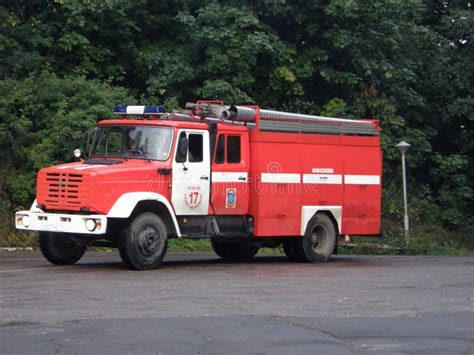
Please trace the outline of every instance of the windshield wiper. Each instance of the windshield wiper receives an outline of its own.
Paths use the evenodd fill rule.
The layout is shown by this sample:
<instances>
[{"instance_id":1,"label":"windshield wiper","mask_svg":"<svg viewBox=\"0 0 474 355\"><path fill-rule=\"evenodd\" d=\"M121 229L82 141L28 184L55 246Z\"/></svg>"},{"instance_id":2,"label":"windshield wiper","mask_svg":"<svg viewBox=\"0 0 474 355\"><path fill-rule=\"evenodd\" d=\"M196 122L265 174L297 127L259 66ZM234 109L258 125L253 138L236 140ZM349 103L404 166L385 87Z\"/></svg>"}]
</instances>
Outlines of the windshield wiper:
<instances>
[{"instance_id":1,"label":"windshield wiper","mask_svg":"<svg viewBox=\"0 0 474 355\"><path fill-rule=\"evenodd\" d=\"M142 157L147 160L151 161L151 160L148 156L148 154L143 152L144 151L138 150L128 150L124 152L126 157L127 155L128 157L129 153L130 153L134 155L140 155L138 156Z\"/></svg>"},{"instance_id":2,"label":"windshield wiper","mask_svg":"<svg viewBox=\"0 0 474 355\"><path fill-rule=\"evenodd\" d=\"M144 157L146 155L140 150L128 150L124 152L126 156L127 155L132 154L134 155L138 155L137 154Z\"/></svg>"},{"instance_id":3,"label":"windshield wiper","mask_svg":"<svg viewBox=\"0 0 474 355\"><path fill-rule=\"evenodd\" d=\"M89 159L84 161L83 164L90 164L113 165L120 164L124 162L124 160L115 160L107 159L103 158L105 159Z\"/></svg>"}]
</instances>

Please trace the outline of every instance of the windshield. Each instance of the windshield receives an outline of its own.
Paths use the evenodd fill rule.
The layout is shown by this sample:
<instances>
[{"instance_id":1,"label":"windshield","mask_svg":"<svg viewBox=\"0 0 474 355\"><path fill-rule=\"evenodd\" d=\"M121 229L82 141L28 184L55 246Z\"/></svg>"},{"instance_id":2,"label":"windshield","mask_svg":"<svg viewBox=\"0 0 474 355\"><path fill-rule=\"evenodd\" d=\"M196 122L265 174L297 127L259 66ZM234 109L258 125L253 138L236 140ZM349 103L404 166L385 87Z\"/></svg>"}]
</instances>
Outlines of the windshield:
<instances>
[{"instance_id":1,"label":"windshield","mask_svg":"<svg viewBox=\"0 0 474 355\"><path fill-rule=\"evenodd\" d=\"M90 152L90 157L105 157L136 158L158 160L163 161L167 160L169 156L173 132L171 128L148 126L130 126L120 125L118 126L101 126L97 128Z\"/></svg>"}]
</instances>

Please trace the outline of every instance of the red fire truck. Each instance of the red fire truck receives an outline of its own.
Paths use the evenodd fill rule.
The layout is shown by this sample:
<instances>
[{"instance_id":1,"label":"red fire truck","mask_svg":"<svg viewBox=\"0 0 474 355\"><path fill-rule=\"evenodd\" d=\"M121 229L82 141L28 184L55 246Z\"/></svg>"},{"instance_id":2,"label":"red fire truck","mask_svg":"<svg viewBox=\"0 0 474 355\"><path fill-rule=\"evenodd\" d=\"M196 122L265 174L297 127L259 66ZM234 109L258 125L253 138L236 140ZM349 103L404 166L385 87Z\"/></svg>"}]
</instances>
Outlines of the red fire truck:
<instances>
[{"instance_id":1,"label":"red fire truck","mask_svg":"<svg viewBox=\"0 0 474 355\"><path fill-rule=\"evenodd\" d=\"M16 227L23 230L38 231L41 250L47 260L55 264L72 264L80 259L88 246L116 246L125 265L132 269L153 269L163 260L169 238L209 238L217 255L226 260L238 261L251 259L261 247L276 247L281 245L289 260L301 262L327 261L336 250L337 238L344 235L376 235L380 232L382 154L380 148L379 125L377 120L354 120L306 115L260 109L256 106L227 106L218 101L200 101L186 105L185 109L167 113L162 106L119 106L116 111L118 119L100 121L91 136L86 155L81 161L40 169L37 180L37 197L30 210L16 213Z\"/></svg>"}]
</instances>

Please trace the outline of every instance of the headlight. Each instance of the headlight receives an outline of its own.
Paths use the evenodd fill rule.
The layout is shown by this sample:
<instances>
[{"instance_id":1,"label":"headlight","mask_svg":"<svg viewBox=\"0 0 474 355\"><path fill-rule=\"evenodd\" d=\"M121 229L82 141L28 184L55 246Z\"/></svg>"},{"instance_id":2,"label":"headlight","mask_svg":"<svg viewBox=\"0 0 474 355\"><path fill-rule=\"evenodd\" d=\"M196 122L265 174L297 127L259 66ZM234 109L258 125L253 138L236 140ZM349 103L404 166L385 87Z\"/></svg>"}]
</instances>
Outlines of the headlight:
<instances>
[{"instance_id":1,"label":"headlight","mask_svg":"<svg viewBox=\"0 0 474 355\"><path fill-rule=\"evenodd\" d=\"M96 229L96 221L93 219L88 219L86 222L86 228L90 231L92 232L93 231Z\"/></svg>"},{"instance_id":2,"label":"headlight","mask_svg":"<svg viewBox=\"0 0 474 355\"><path fill-rule=\"evenodd\" d=\"M74 155L76 158L80 158L82 153L81 150L82 149L75 149L74 151Z\"/></svg>"},{"instance_id":3,"label":"headlight","mask_svg":"<svg viewBox=\"0 0 474 355\"><path fill-rule=\"evenodd\" d=\"M21 222L22 223L24 227L29 227L30 223L30 217L28 215L24 215Z\"/></svg>"}]
</instances>

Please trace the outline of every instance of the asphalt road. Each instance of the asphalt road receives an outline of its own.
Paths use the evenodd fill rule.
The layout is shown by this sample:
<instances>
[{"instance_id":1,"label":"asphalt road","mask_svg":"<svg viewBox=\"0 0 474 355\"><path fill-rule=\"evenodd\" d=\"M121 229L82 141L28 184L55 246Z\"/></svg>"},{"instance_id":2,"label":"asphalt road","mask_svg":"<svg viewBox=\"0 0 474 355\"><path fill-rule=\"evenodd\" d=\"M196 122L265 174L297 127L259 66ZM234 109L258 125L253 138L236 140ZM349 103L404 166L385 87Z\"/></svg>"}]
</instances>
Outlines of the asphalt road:
<instances>
[{"instance_id":1,"label":"asphalt road","mask_svg":"<svg viewBox=\"0 0 474 355\"><path fill-rule=\"evenodd\" d=\"M409 353L474 354L474 258L450 257L397 257L339 256L325 264L294 264L281 257L257 257L254 262L245 264L226 264L210 254L168 254L161 269L144 272L124 270L116 253L89 253L75 266L52 267L37 252L0 252L0 354L29 353L154 353L171 354L194 353L349 354Z\"/></svg>"}]
</instances>

